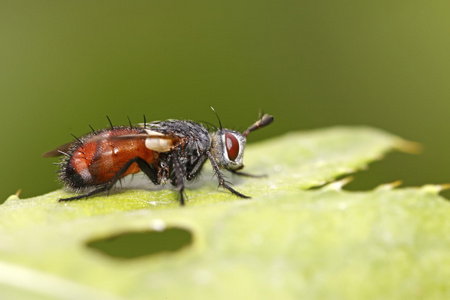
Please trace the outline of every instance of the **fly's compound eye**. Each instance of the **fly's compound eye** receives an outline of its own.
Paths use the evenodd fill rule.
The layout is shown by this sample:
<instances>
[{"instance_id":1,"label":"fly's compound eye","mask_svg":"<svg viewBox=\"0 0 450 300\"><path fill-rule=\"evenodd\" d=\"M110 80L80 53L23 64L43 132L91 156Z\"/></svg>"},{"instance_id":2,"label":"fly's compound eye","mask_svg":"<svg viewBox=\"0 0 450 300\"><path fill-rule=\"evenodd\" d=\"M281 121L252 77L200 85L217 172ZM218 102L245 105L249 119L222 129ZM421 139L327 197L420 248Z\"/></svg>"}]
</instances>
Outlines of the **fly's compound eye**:
<instances>
[{"instance_id":1,"label":"fly's compound eye","mask_svg":"<svg viewBox=\"0 0 450 300\"><path fill-rule=\"evenodd\" d=\"M226 133L225 136L225 141L226 149L229 160L234 161L237 157L239 153L240 147L239 142L236 137L232 134L230 133Z\"/></svg>"}]
</instances>

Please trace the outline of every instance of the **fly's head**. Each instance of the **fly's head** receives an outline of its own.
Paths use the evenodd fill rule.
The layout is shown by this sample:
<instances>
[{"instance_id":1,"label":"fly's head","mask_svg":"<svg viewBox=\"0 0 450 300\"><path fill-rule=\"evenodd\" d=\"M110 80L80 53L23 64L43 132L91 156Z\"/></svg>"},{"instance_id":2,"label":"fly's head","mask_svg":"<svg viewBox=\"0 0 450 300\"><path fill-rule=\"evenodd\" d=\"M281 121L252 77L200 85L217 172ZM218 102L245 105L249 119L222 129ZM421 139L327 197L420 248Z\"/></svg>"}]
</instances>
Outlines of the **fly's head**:
<instances>
[{"instance_id":1,"label":"fly's head","mask_svg":"<svg viewBox=\"0 0 450 300\"><path fill-rule=\"evenodd\" d=\"M246 138L249 133L255 130L266 126L273 122L273 117L266 114L242 133L227 129L221 129L211 134L211 153L219 167L231 170L238 170L244 168L243 160L243 156L246 143Z\"/></svg>"},{"instance_id":2,"label":"fly's head","mask_svg":"<svg viewBox=\"0 0 450 300\"><path fill-rule=\"evenodd\" d=\"M227 129L221 129L211 134L211 153L219 167L231 170L238 170L243 168L243 154L246 143L246 138L239 132Z\"/></svg>"}]
</instances>

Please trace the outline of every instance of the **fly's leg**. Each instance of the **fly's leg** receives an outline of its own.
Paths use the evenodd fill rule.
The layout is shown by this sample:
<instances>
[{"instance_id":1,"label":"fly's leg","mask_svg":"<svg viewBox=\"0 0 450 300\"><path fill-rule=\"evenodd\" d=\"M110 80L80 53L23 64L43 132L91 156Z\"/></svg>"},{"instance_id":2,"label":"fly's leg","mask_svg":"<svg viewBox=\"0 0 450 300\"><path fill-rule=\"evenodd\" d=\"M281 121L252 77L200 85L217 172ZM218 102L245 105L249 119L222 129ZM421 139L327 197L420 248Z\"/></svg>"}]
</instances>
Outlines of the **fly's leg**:
<instances>
[{"instance_id":1,"label":"fly's leg","mask_svg":"<svg viewBox=\"0 0 450 300\"><path fill-rule=\"evenodd\" d=\"M258 178L268 177L267 176L266 174L259 175L255 175L243 172L241 172L233 170L228 170L232 173L236 175L247 177Z\"/></svg>"},{"instance_id":2,"label":"fly's leg","mask_svg":"<svg viewBox=\"0 0 450 300\"><path fill-rule=\"evenodd\" d=\"M175 176L172 180L172 184L179 188L180 199L180 203L183 207L185 205L185 201L183 193L185 188L183 179L184 175L181 165L178 159L178 155L176 151L174 151L171 158L173 167L173 171Z\"/></svg>"},{"instance_id":3,"label":"fly's leg","mask_svg":"<svg viewBox=\"0 0 450 300\"><path fill-rule=\"evenodd\" d=\"M221 173L219 168L212 155L208 150L206 153L211 163L213 169L218 179L219 183L219 185L225 188L235 195L240 197L243 198L250 198L250 197L240 193L239 192L235 190L227 184L222 174Z\"/></svg>"},{"instance_id":4,"label":"fly's leg","mask_svg":"<svg viewBox=\"0 0 450 300\"><path fill-rule=\"evenodd\" d=\"M59 199L59 202L77 200L84 198L87 198L91 196L105 191L109 191L129 168L133 163L137 163L139 167L147 176L154 184L159 184L158 179L157 173L157 169L152 165L148 164L146 161L139 157L134 157L136 158L131 159L120 168L118 172L105 184L85 194L80 195L72 197Z\"/></svg>"},{"instance_id":5,"label":"fly's leg","mask_svg":"<svg viewBox=\"0 0 450 300\"><path fill-rule=\"evenodd\" d=\"M88 193L72 197L66 198L60 198L58 202L70 201L74 200L78 200L83 198L87 198L91 196L108 190L108 187L105 185L88 192Z\"/></svg>"},{"instance_id":6,"label":"fly's leg","mask_svg":"<svg viewBox=\"0 0 450 300\"><path fill-rule=\"evenodd\" d=\"M206 160L207 158L207 156L203 154L202 154L197 161L190 171L188 169L186 176L187 180L191 180L200 172L201 168Z\"/></svg>"}]
</instances>

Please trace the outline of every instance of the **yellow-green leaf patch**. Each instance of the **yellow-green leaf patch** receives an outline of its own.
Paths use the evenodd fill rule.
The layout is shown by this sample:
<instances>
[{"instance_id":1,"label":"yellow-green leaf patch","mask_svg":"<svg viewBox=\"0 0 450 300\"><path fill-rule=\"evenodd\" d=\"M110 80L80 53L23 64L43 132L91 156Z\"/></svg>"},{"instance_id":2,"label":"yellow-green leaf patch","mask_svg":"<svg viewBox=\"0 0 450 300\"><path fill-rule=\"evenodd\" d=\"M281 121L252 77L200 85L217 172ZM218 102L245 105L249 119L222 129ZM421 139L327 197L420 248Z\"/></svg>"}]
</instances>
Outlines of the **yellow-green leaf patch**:
<instances>
[{"instance_id":1,"label":"yellow-green leaf patch","mask_svg":"<svg viewBox=\"0 0 450 300\"><path fill-rule=\"evenodd\" d=\"M136 189L115 191L111 195L59 204L58 199L68 194L61 190L30 199L20 199L12 195L0 208L0 296L48 299L58 298L79 299L300 299L448 298L449 268L442 268L450 262L449 248L450 206L432 187L393 190L381 189L368 192L347 192L326 188L304 191L309 188L332 181L337 177L362 168L388 151L404 146L405 142L395 136L370 128L348 128L342 127L308 132L292 133L248 147L244 159L249 173L268 174L268 178L232 178L236 190L253 197L249 200L242 200L219 188L208 167L203 178L187 191L187 206L179 207L177 192L169 189L155 190Z\"/></svg>"}]
</instances>

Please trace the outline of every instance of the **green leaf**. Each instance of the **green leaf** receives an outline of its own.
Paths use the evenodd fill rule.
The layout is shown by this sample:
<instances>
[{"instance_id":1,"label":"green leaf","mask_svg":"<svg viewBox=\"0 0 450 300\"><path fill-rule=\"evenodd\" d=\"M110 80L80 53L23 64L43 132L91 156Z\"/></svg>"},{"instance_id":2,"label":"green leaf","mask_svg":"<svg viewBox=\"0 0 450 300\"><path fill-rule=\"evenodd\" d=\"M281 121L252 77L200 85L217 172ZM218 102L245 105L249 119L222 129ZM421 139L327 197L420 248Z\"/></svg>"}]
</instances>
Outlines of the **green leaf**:
<instances>
[{"instance_id":1,"label":"green leaf","mask_svg":"<svg viewBox=\"0 0 450 300\"><path fill-rule=\"evenodd\" d=\"M331 181L337 177L362 168L388 151L409 145L399 138L371 128L342 128L293 133L247 147L245 159L247 173L268 173L268 178L233 178L236 190L253 197L249 200L239 199L225 191L217 190L217 183L207 175L187 191L187 207L179 207L177 192L172 190L125 190L106 196L58 204L57 199L68 195L62 189L36 198L22 199L12 195L0 208L0 297L5 298L131 299L226 299L235 298L258 299L343 298L350 299L373 298L447 298L446 283L450 272L440 267L449 261L448 249L450 241L447 234L450 224L447 217L450 208L448 202L439 196L435 187L395 190L383 189L362 193L352 193L326 188L310 191L303 190Z\"/></svg>"}]
</instances>

